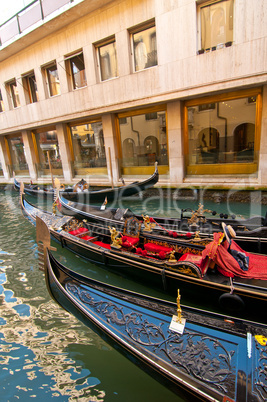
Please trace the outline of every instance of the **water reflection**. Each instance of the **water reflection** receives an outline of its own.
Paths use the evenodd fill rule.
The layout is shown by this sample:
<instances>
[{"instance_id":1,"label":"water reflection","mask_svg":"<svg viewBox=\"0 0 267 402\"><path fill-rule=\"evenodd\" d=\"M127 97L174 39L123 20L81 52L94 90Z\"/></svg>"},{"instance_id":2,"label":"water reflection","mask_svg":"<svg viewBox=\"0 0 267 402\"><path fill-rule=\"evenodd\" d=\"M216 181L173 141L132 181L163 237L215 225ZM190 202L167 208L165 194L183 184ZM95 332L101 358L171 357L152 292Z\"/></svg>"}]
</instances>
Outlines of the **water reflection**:
<instances>
[{"instance_id":1,"label":"water reflection","mask_svg":"<svg viewBox=\"0 0 267 402\"><path fill-rule=\"evenodd\" d=\"M12 390L12 396L20 398L27 392L27 398L37 396L40 392L36 393L35 387L23 386L26 381L37 380L37 387L47 393L60 396L64 395L74 398L91 396L91 389L100 384L100 380L91 376L90 371L77 364L75 360L71 359L65 351L71 343L86 347L91 344L99 348L108 346L91 331L76 331L80 326L76 319L49 300L42 296L31 297L30 301L21 297L14 297L14 292L6 289L3 285L8 283L6 273L1 273L1 288L1 323L0 362L2 370L1 380L4 392L9 392L7 385L16 384L16 388ZM98 401L102 400L104 390L98 390L93 400ZM40 280L44 281L43 274L38 272Z\"/></svg>"}]
</instances>

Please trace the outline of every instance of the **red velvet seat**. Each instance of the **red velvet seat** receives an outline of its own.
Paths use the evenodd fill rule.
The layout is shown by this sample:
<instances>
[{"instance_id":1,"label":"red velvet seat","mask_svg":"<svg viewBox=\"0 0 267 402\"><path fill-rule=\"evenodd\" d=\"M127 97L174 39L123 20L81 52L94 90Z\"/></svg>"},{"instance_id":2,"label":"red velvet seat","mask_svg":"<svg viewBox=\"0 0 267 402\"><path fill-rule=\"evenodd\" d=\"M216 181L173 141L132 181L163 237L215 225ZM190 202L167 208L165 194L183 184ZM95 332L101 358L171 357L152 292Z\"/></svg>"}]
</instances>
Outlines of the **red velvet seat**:
<instances>
[{"instance_id":1,"label":"red velvet seat","mask_svg":"<svg viewBox=\"0 0 267 402\"><path fill-rule=\"evenodd\" d=\"M69 231L69 234L76 236L78 236L82 234L83 233L88 232L88 229L83 227L81 227L72 231Z\"/></svg>"},{"instance_id":2,"label":"red velvet seat","mask_svg":"<svg viewBox=\"0 0 267 402\"><path fill-rule=\"evenodd\" d=\"M144 247L148 252L157 253L163 252L165 253L169 253L173 251L173 248L155 244L153 243L147 243L143 245L145 246Z\"/></svg>"},{"instance_id":3,"label":"red velvet seat","mask_svg":"<svg viewBox=\"0 0 267 402\"><path fill-rule=\"evenodd\" d=\"M138 244L139 240L139 238L137 237L133 237L124 235L122 238L122 246L126 248L131 248Z\"/></svg>"},{"instance_id":4,"label":"red velvet seat","mask_svg":"<svg viewBox=\"0 0 267 402\"><path fill-rule=\"evenodd\" d=\"M206 274L204 273L207 271L209 263L210 262L209 259L203 259L202 255L198 255L190 253L186 253L179 258L179 262L183 261L187 262L191 262L197 265L201 270L202 274Z\"/></svg>"}]
</instances>

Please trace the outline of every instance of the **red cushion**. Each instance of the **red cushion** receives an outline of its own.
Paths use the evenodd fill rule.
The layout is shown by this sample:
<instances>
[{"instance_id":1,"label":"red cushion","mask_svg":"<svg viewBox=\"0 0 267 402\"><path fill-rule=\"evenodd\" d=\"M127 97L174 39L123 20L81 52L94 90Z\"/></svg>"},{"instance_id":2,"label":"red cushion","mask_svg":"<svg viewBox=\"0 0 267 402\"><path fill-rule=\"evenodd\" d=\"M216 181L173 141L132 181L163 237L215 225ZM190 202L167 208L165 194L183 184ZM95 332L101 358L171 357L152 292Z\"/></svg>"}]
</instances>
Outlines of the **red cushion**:
<instances>
[{"instance_id":1,"label":"red cushion","mask_svg":"<svg viewBox=\"0 0 267 402\"><path fill-rule=\"evenodd\" d=\"M200 266L202 261L202 255L198 255L190 253L184 253L179 259L179 261L187 261L192 262L197 265Z\"/></svg>"},{"instance_id":2,"label":"red cushion","mask_svg":"<svg viewBox=\"0 0 267 402\"><path fill-rule=\"evenodd\" d=\"M165 253L170 253L173 249L174 248L159 245L152 243L146 243L144 246L145 249L150 252L157 253L158 253L162 251Z\"/></svg>"},{"instance_id":3,"label":"red cushion","mask_svg":"<svg viewBox=\"0 0 267 402\"><path fill-rule=\"evenodd\" d=\"M69 234L76 236L84 232L87 232L88 230L87 228L81 227L72 231L69 231Z\"/></svg>"},{"instance_id":4,"label":"red cushion","mask_svg":"<svg viewBox=\"0 0 267 402\"><path fill-rule=\"evenodd\" d=\"M139 238L138 237L136 238L129 236L123 236L122 239L122 245L125 247L131 247L135 245L139 242Z\"/></svg>"},{"instance_id":5,"label":"red cushion","mask_svg":"<svg viewBox=\"0 0 267 402\"><path fill-rule=\"evenodd\" d=\"M190 253L186 253L179 258L179 262L182 261L186 261L191 262L195 264L201 268L202 274L207 268L207 263L206 259L203 259L202 255L198 255Z\"/></svg>"}]
</instances>

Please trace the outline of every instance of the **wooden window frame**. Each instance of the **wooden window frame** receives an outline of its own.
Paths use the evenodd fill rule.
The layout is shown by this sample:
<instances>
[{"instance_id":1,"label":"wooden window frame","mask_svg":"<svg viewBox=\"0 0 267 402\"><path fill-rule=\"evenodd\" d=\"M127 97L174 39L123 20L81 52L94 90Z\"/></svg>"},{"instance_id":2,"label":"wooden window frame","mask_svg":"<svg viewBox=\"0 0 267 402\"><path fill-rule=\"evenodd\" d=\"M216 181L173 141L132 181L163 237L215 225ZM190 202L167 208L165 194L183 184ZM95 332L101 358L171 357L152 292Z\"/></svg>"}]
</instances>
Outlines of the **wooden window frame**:
<instances>
[{"instance_id":1,"label":"wooden window frame","mask_svg":"<svg viewBox=\"0 0 267 402\"><path fill-rule=\"evenodd\" d=\"M118 69L117 54L117 50L116 53L116 67L117 73L116 75L106 79L103 79L103 76L101 68L101 64L100 49L104 46L115 43L115 51L116 49L116 39L115 35L113 35L109 37L95 43L94 44L95 49L96 63L98 71L99 82L104 82L108 81L112 79L118 78Z\"/></svg>"},{"instance_id":2,"label":"wooden window frame","mask_svg":"<svg viewBox=\"0 0 267 402\"><path fill-rule=\"evenodd\" d=\"M26 101L28 104L31 103L35 103L39 101L37 85L34 71L32 71L28 73L23 75L22 78L23 86L25 93ZM33 76L34 78L34 80L32 80ZM31 83L30 79L31 80L33 81ZM36 89L35 87L36 84Z\"/></svg>"},{"instance_id":3,"label":"wooden window frame","mask_svg":"<svg viewBox=\"0 0 267 402\"><path fill-rule=\"evenodd\" d=\"M184 142L184 164L186 175L210 175L212 166L212 175L219 175L254 174L258 171L261 129L262 101L262 88L254 88L250 89L232 92L216 95L209 97L197 98L190 100L184 102L183 109ZM255 139L254 146L255 158L254 162L218 164L188 164L189 156L189 147L188 143L189 139L188 126L188 107L199 106L197 105L230 100L234 100L253 96L257 96L255 122Z\"/></svg>"},{"instance_id":4,"label":"wooden window frame","mask_svg":"<svg viewBox=\"0 0 267 402\"><path fill-rule=\"evenodd\" d=\"M151 28L155 27L155 31L156 29L156 23L155 18L152 19L132 27L128 29L128 30L130 37L131 50L132 62L132 71L137 73L137 72L145 70L158 65L158 56L157 59L157 64L154 65L149 67L145 67L144 69L136 69L135 51L134 44L134 35Z\"/></svg>"},{"instance_id":5,"label":"wooden window frame","mask_svg":"<svg viewBox=\"0 0 267 402\"><path fill-rule=\"evenodd\" d=\"M51 88L52 89L50 77L48 70L52 68L50 67L57 67L55 68L58 72L58 66L56 60L55 60L42 66L42 70L43 70L47 86L47 93L49 98L56 97L54 96L58 96L61 94L60 85L60 81L59 84L59 92L55 94L52 94Z\"/></svg>"},{"instance_id":6,"label":"wooden window frame","mask_svg":"<svg viewBox=\"0 0 267 402\"><path fill-rule=\"evenodd\" d=\"M167 109L167 105L166 104L162 105L158 105L153 107L131 110L119 113L115 117L116 142L118 152L118 156L120 161L122 161L122 141L120 133L120 119L123 118L132 117L140 115L144 115L149 113L160 112L165 112L166 120L166 132L167 154L168 152L168 128ZM120 169L123 175L144 175L144 166L135 166L131 167L131 166L124 167L120 166ZM159 165L158 168L160 174L167 174L169 171L169 166ZM154 166L145 166L145 174L152 174L154 170Z\"/></svg>"}]
</instances>

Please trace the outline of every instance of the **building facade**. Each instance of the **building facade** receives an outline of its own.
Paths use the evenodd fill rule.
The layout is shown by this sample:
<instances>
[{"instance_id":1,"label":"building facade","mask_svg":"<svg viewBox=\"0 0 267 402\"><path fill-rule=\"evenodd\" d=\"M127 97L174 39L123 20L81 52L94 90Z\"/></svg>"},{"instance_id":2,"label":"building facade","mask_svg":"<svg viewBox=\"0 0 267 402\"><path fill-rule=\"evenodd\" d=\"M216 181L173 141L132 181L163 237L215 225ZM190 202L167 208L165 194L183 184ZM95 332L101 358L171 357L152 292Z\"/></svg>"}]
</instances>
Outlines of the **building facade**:
<instances>
[{"instance_id":1,"label":"building facade","mask_svg":"<svg viewBox=\"0 0 267 402\"><path fill-rule=\"evenodd\" d=\"M151 174L157 160L160 174L159 183L172 186L187 185L230 185L234 183L263 188L267 185L267 0L134 0L101 0L94 2L87 0L43 0L34 2L0 27L0 179L4 182L11 181L13 174L35 181L49 180L50 169L66 183L74 182L83 177L89 177L91 183L118 183L121 177L128 181Z\"/></svg>"}]
</instances>

